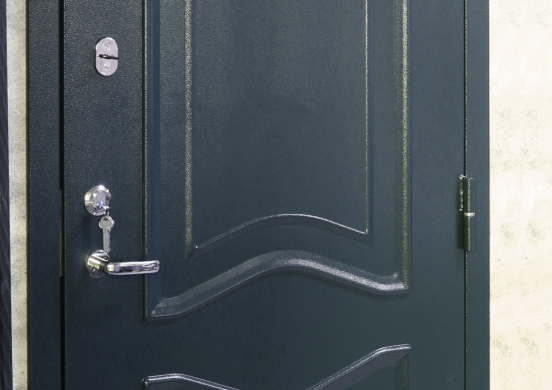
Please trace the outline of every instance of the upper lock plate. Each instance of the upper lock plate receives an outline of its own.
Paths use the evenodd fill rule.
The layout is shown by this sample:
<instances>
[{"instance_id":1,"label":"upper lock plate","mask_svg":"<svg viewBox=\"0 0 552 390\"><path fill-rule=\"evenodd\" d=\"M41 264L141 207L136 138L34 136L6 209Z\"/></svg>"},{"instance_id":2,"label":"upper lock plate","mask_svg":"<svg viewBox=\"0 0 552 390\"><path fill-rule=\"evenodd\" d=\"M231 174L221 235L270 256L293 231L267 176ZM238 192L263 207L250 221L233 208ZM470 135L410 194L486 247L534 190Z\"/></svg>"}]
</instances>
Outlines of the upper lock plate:
<instances>
[{"instance_id":1,"label":"upper lock plate","mask_svg":"<svg viewBox=\"0 0 552 390\"><path fill-rule=\"evenodd\" d=\"M92 188L86 193L84 198L85 206L89 213L95 216L105 215L107 210L109 207L111 199L111 193L107 188L102 185L99 185Z\"/></svg>"},{"instance_id":2,"label":"upper lock plate","mask_svg":"<svg viewBox=\"0 0 552 390\"><path fill-rule=\"evenodd\" d=\"M96 70L103 76L110 76L114 74L118 67L119 58L118 57L118 46L115 40L109 37L101 38L96 45Z\"/></svg>"}]
</instances>

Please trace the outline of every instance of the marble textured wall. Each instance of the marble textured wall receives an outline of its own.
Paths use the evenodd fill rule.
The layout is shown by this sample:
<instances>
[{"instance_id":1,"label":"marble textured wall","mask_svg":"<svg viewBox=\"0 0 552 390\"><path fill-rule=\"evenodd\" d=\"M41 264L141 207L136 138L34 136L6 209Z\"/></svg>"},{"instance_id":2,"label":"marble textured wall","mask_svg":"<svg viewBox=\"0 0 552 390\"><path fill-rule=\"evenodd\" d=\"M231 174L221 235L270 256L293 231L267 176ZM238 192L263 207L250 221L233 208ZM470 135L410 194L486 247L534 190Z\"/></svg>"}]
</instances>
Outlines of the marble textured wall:
<instances>
[{"instance_id":1,"label":"marble textured wall","mask_svg":"<svg viewBox=\"0 0 552 390\"><path fill-rule=\"evenodd\" d=\"M27 199L26 182L27 169L26 164L26 113L27 109L26 98L26 2L19 0L6 0L7 16L8 110L9 144L10 231L11 271L12 301L12 323L13 351L12 355L13 367L13 389L18 390L27 389L27 254L27 227L26 223L27 217L26 203Z\"/></svg>"},{"instance_id":2,"label":"marble textured wall","mask_svg":"<svg viewBox=\"0 0 552 390\"><path fill-rule=\"evenodd\" d=\"M537 390L549 389L552 379L552 296L552 153L552 44L552 2L548 0L490 0L490 51L491 225L491 390L526 389Z\"/></svg>"}]
</instances>

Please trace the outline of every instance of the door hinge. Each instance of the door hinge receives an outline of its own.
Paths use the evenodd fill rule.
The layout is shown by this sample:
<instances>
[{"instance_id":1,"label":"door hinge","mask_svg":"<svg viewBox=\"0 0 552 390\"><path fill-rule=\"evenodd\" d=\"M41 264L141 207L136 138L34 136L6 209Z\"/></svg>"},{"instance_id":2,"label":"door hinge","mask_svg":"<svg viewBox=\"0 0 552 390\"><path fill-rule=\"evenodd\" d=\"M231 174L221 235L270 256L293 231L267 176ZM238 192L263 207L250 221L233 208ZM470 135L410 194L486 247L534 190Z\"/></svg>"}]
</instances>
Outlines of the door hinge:
<instances>
[{"instance_id":1,"label":"door hinge","mask_svg":"<svg viewBox=\"0 0 552 390\"><path fill-rule=\"evenodd\" d=\"M463 223L464 249L467 251L475 251L476 247L475 242L475 179L460 174L459 179L459 211L463 213Z\"/></svg>"}]
</instances>

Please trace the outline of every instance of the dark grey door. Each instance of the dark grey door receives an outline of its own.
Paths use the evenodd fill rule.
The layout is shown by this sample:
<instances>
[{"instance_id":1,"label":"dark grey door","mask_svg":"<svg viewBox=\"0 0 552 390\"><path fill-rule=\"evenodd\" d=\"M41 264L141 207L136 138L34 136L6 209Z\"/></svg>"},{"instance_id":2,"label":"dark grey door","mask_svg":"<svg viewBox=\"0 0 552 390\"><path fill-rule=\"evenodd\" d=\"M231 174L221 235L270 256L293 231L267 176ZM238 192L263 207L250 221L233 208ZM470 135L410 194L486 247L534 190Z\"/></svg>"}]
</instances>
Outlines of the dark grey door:
<instances>
[{"instance_id":1,"label":"dark grey door","mask_svg":"<svg viewBox=\"0 0 552 390\"><path fill-rule=\"evenodd\" d=\"M464 389L464 252L460 247L457 177L463 170L464 102L464 2L449 0L256 0L86 1L66 0L64 8L64 209L65 377L67 389L284 389ZM112 192L111 215L116 222L111 234L112 261L159 259L160 272L149 275L90 277L83 262L87 254L103 245L98 220L85 210L82 199L88 188L103 183ZM100 76L94 68L94 43L108 35L119 45L119 70L111 77Z\"/></svg>"}]
</instances>

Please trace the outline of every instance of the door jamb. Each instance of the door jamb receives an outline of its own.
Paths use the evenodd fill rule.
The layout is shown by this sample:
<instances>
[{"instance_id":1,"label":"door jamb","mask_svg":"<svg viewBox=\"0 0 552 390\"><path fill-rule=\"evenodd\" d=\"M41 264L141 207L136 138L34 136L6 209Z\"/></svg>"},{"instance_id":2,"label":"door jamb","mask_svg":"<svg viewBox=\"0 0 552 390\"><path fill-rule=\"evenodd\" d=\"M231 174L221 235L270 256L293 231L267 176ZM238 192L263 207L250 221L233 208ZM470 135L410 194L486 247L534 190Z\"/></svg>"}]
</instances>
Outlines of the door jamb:
<instances>
[{"instance_id":1,"label":"door jamb","mask_svg":"<svg viewBox=\"0 0 552 390\"><path fill-rule=\"evenodd\" d=\"M61 86L62 42L61 17L62 1L27 0L28 40L27 44L28 140L28 279L28 388L41 388L47 383L49 388L63 388L62 339L62 304L60 271L61 237L61 219L60 215L61 195L61 173L62 97Z\"/></svg>"},{"instance_id":2,"label":"door jamb","mask_svg":"<svg viewBox=\"0 0 552 390\"><path fill-rule=\"evenodd\" d=\"M5 0L0 0L0 347L0 388L12 389L13 385L12 380L13 373L12 366L12 319L11 304L10 245L9 191L9 167L8 162L9 156L8 137L8 108L7 99L8 95L7 82L7 51L6 4Z\"/></svg>"}]
</instances>

